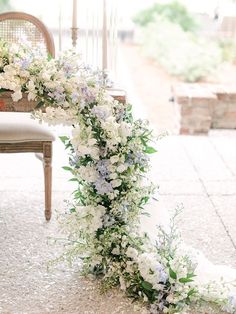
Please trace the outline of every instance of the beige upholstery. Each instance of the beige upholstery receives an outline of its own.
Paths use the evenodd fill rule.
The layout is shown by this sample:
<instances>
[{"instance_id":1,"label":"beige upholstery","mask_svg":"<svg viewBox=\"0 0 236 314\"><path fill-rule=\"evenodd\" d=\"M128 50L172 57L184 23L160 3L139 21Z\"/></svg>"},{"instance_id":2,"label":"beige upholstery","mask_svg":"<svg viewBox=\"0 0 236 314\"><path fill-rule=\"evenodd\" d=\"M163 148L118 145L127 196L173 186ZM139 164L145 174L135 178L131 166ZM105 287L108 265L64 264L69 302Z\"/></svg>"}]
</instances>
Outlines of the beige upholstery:
<instances>
[{"instance_id":1,"label":"beige upholstery","mask_svg":"<svg viewBox=\"0 0 236 314\"><path fill-rule=\"evenodd\" d=\"M54 135L45 127L39 124L38 122L31 119L29 114L21 113L13 113L1 112L0 117L0 143L17 143L21 142L40 141L54 141L55 139Z\"/></svg>"}]
</instances>

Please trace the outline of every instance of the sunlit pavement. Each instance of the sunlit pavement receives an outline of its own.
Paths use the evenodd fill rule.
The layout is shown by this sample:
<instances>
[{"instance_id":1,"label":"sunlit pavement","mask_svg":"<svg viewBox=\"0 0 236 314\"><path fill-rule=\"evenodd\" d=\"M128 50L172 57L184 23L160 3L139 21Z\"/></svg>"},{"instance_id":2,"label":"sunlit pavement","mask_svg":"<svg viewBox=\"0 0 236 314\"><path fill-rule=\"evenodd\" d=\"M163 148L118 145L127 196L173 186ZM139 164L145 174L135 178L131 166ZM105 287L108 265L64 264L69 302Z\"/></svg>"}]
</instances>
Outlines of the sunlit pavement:
<instances>
[{"instance_id":1,"label":"sunlit pavement","mask_svg":"<svg viewBox=\"0 0 236 314\"><path fill-rule=\"evenodd\" d=\"M183 204L183 209L179 226L185 241L189 244L203 251L210 260L214 262L236 266L236 228L234 223L236 216L236 130L212 130L208 136L176 136L176 120L173 104L168 101L171 95L171 86L176 83L176 79L170 77L152 61L146 58L138 46L124 44L120 46L119 55L118 80L128 92L128 98L134 105L135 117L148 119L156 135L166 131L171 135L164 138L157 145L159 152L152 157L153 165L152 177L154 182L160 185L159 202L150 205L149 209L152 213L152 219L144 221L147 229L155 234L155 224L162 220L167 223L169 215L178 205Z\"/></svg>"},{"instance_id":2,"label":"sunlit pavement","mask_svg":"<svg viewBox=\"0 0 236 314\"><path fill-rule=\"evenodd\" d=\"M57 211L61 212L65 207L63 200L69 200L75 187L73 183L68 181L71 176L61 168L67 164L67 155L62 144L58 139L54 144L53 175L53 219L47 224L44 219L43 174L41 162L32 154L0 154L0 241L1 245L0 260L0 313L13 313L17 309L19 313L29 313L33 307L35 313L77 313L78 309L85 309L80 313L112 313L136 313L136 311L119 295L102 297L95 290L94 286L84 281L69 268L65 268L47 273L47 262L58 256L64 251L64 246L60 242L56 245L48 245L48 237L56 238L61 237L56 219ZM147 207L152 217L142 220L143 228L149 231L151 235L155 233L155 225L163 222L167 223L169 214L178 204L182 203L184 208L180 218L179 227L186 243L202 251L214 263L229 265L236 267L236 231L235 226L236 214L235 210L236 206L236 131L214 131L207 137L169 136L159 142L158 147L159 152L152 157L153 169L151 173L152 180L160 185L158 202L154 201ZM60 135L64 133L63 129L59 129L54 132ZM90 300L88 312L87 307L88 293Z\"/></svg>"},{"instance_id":3,"label":"sunlit pavement","mask_svg":"<svg viewBox=\"0 0 236 314\"><path fill-rule=\"evenodd\" d=\"M33 313L78 313L79 309L83 313L135 313L135 310L118 295L114 298L112 296L102 297L94 290L94 286L84 282L68 268L64 268L56 272L47 273L47 264L49 260L61 254L65 248L60 244L48 246L47 242L48 237L61 237L56 219L57 211L63 211L66 205L63 201L70 199L72 193L76 186L73 182L69 182L70 174L61 168L67 164L67 154L61 141L57 140L54 144L53 169L53 219L47 224L44 219L43 171L41 162L32 154L0 154L0 241L1 245L0 258L0 313L30 313L33 308ZM155 234L155 226L160 223L167 223L171 212L178 204L183 204L183 210L180 216L179 227L182 233L184 241L191 246L201 250L212 262L236 267L236 131L220 130L211 132L208 136L167 136L157 143L158 153L152 156L152 165L151 178L155 183L160 185L158 201L153 201L148 207L151 217L142 220L143 228L153 235ZM136 117L146 117L150 115L149 101L145 101L136 94L135 86L129 82L127 89L133 95L132 100ZM68 133L68 129L54 126L53 131L58 136ZM155 119L158 115L158 107L153 113L151 121L154 128L157 124ZM174 125L170 121L166 129ZM168 117L169 111L162 116ZM161 130L165 128L164 121ZM127 68L126 79L129 75Z\"/></svg>"},{"instance_id":4,"label":"sunlit pavement","mask_svg":"<svg viewBox=\"0 0 236 314\"><path fill-rule=\"evenodd\" d=\"M158 153L152 156L152 169L151 173L152 181L160 186L159 191L158 202L153 202L148 207L152 215L152 219L145 219L144 224L154 233L156 224L167 221L169 214L177 205L182 204L184 208L181 217L180 227L185 241L193 246L202 250L211 261L219 263L225 263L236 267L236 230L235 226L236 210L236 131L212 131L209 136L168 136L157 143ZM4 222L4 216L2 212L4 205L10 210L11 196L18 195L18 200L24 211L37 210L38 219L43 223L43 188L43 170L40 161L32 154L0 154L0 219ZM64 206L62 201L59 205L57 199L59 194L61 201L69 198L76 186L73 182L69 182L70 174L61 168L67 164L67 155L61 142L57 140L54 144L53 169L53 206L54 210ZM63 134L63 128L56 130L57 135ZM32 210L29 199L34 201L34 207ZM41 203L35 203L34 196Z\"/></svg>"}]
</instances>

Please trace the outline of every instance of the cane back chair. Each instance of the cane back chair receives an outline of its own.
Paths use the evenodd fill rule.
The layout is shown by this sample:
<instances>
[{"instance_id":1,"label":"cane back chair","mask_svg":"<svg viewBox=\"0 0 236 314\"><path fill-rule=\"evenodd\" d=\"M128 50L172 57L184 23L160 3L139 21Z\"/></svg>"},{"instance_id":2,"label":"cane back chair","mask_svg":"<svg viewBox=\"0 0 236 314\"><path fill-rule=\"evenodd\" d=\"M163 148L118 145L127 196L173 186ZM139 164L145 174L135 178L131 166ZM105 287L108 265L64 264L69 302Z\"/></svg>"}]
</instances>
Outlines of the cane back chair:
<instances>
[{"instance_id":1,"label":"cane back chair","mask_svg":"<svg viewBox=\"0 0 236 314\"><path fill-rule=\"evenodd\" d=\"M0 111L6 111L0 113L0 153L25 153L29 152L38 154L36 156L42 156L44 171L45 207L45 217L48 222L51 217L51 201L52 179L52 169L51 165L52 155L52 142L55 140L53 134L46 128L34 121L25 113L18 113L21 112L28 112L34 109L35 103L33 102L28 102L26 97L16 103L11 100L10 93L0 93ZM0 14L0 38L4 39L5 41L17 43L23 37L34 46L40 45L40 49L45 49L53 58L55 54L55 51L53 38L44 24L34 16L25 13L17 12L8 12L6 13Z\"/></svg>"}]
</instances>

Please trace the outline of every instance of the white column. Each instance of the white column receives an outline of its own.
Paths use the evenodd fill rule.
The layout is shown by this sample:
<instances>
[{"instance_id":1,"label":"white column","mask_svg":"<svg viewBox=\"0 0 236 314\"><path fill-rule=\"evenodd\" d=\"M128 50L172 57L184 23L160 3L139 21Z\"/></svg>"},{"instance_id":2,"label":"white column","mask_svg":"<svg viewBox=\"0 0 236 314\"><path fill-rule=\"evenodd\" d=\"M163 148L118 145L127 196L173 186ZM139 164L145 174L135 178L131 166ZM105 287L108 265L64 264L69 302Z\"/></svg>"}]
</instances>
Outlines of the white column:
<instances>
[{"instance_id":1,"label":"white column","mask_svg":"<svg viewBox=\"0 0 236 314\"><path fill-rule=\"evenodd\" d=\"M103 0L103 19L102 36L102 71L107 70L107 47L108 42L107 25L107 11L106 0Z\"/></svg>"},{"instance_id":2,"label":"white column","mask_svg":"<svg viewBox=\"0 0 236 314\"><path fill-rule=\"evenodd\" d=\"M72 28L77 28L77 0L73 0L73 13L72 24Z\"/></svg>"},{"instance_id":3,"label":"white column","mask_svg":"<svg viewBox=\"0 0 236 314\"><path fill-rule=\"evenodd\" d=\"M59 20L59 35L58 37L59 51L63 50L62 49L62 5L61 0L59 2L59 18L58 16Z\"/></svg>"},{"instance_id":4,"label":"white column","mask_svg":"<svg viewBox=\"0 0 236 314\"><path fill-rule=\"evenodd\" d=\"M78 30L77 25L77 0L73 0L73 4L72 17L72 43L73 47L77 48L76 47L77 43L77 34Z\"/></svg>"}]
</instances>

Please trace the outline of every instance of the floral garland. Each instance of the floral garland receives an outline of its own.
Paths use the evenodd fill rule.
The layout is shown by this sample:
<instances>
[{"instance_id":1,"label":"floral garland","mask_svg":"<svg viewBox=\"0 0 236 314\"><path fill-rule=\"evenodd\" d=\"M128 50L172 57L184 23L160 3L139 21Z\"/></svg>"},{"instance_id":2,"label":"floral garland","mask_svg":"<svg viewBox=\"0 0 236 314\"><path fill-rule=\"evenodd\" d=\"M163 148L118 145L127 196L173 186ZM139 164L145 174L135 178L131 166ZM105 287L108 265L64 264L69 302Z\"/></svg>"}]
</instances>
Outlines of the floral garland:
<instances>
[{"instance_id":1,"label":"floral garland","mask_svg":"<svg viewBox=\"0 0 236 314\"><path fill-rule=\"evenodd\" d=\"M171 221L169 234L160 227L157 231L157 241L154 245L146 234L140 232L140 218L144 211L144 206L154 194L155 188L146 175L149 169L149 161L148 154L154 153L155 149L150 146L152 135L147 122L133 119L130 105L122 104L110 97L100 83L99 77L81 63L77 55L72 52L66 52L57 59L48 58L29 46L10 45L0 41L0 85L1 91L11 90L13 102L20 100L23 92L28 94L28 100L36 100L38 104L34 116L51 124L61 124L73 126L71 137L61 137L70 154L70 167L64 167L71 172L78 185L68 212L63 218L68 231L71 248L66 254L70 257L80 257L83 261L83 270L85 274L92 274L100 279L104 291L117 285L134 299L148 302L151 313L176 313L181 311L194 301L206 300L218 303L229 313L236 313L236 298L224 295L211 296L211 291L205 287L198 286L194 281L196 264L186 253L181 244L175 226L176 214ZM40 107L45 107L45 114L41 111Z\"/></svg>"}]
</instances>

